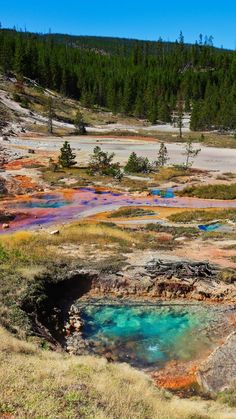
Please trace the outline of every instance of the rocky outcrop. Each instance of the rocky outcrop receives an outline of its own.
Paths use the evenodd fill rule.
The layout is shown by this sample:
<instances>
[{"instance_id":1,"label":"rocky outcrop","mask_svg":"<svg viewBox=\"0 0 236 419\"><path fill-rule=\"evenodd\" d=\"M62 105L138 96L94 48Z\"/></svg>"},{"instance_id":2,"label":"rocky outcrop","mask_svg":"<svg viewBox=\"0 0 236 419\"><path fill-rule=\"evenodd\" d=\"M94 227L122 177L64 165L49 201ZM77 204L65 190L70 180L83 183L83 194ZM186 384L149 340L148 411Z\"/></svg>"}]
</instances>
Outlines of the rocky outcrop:
<instances>
[{"instance_id":1,"label":"rocky outcrop","mask_svg":"<svg viewBox=\"0 0 236 419\"><path fill-rule=\"evenodd\" d=\"M194 262L192 263L188 261L180 262L154 260L149 262L146 266L132 267L128 266L119 272L96 276L92 284L91 293L101 295L110 295L118 297L141 297L171 299L184 298L201 301L205 300L217 302L236 302L236 289L235 282L229 283L225 283L219 279L219 272L216 267L207 263Z\"/></svg>"},{"instance_id":2,"label":"rocky outcrop","mask_svg":"<svg viewBox=\"0 0 236 419\"><path fill-rule=\"evenodd\" d=\"M197 378L200 385L207 391L211 393L217 393L226 389L236 387L236 332L234 332L226 339L225 343L216 349L201 366L197 374Z\"/></svg>"},{"instance_id":3,"label":"rocky outcrop","mask_svg":"<svg viewBox=\"0 0 236 419\"><path fill-rule=\"evenodd\" d=\"M73 269L62 263L57 268L43 274L38 278L35 287L30 286L22 298L20 308L28 314L31 332L51 343L52 347L62 347L71 354L79 355L93 353L106 357L108 361L119 361L119 356L106 346L100 348L95 340L87 340L83 328L80 309L74 303L78 300L82 300L82 305L94 297L115 297L119 303L119 297L135 300L139 298L143 301L150 300L172 300L176 299L236 302L236 293L234 276L225 282L220 279L219 272L217 268L207 263L176 262L170 261L153 260L143 266L127 266L121 271L115 273L111 272L104 273L78 268ZM236 383L236 333L233 333L223 346L213 353L206 363L201 366L198 375L198 381L207 391L216 392ZM191 370L191 378L181 367L177 381L172 380L171 369L166 370L166 376L156 373L154 377L157 384L172 389L178 385L182 388L195 382L195 370Z\"/></svg>"},{"instance_id":4,"label":"rocky outcrop","mask_svg":"<svg viewBox=\"0 0 236 419\"><path fill-rule=\"evenodd\" d=\"M5 195L9 192L8 191L6 183L6 180L2 177L0 177L0 193L1 195Z\"/></svg>"},{"instance_id":5,"label":"rocky outcrop","mask_svg":"<svg viewBox=\"0 0 236 419\"><path fill-rule=\"evenodd\" d=\"M66 349L68 353L75 355L82 355L87 353L89 345L85 339L83 338L82 333L83 323L80 316L80 310L74 305L72 305L69 311L69 319L65 326L66 340Z\"/></svg>"},{"instance_id":6,"label":"rocky outcrop","mask_svg":"<svg viewBox=\"0 0 236 419\"><path fill-rule=\"evenodd\" d=\"M8 224L9 222L14 220L15 216L9 212L3 210L1 211L0 212L0 223L4 223Z\"/></svg>"},{"instance_id":7,"label":"rocky outcrop","mask_svg":"<svg viewBox=\"0 0 236 419\"><path fill-rule=\"evenodd\" d=\"M28 314L32 324L32 329L37 335L42 335L39 325L43 325L43 334L47 330L56 341L68 346L68 338L75 334L80 342L81 334L77 327L75 319L70 311L72 304L80 298L87 299L95 297L108 297L149 300L196 300L214 302L236 302L236 286L233 276L230 281L225 282L219 279L219 273L217 269L207 263L176 262L170 261L153 260L143 266L125 266L122 271L102 273L94 270L86 270L79 268L71 269L65 264L44 273L37 281L36 289L29 288L21 303L21 309ZM69 320L69 324L65 334L63 328Z\"/></svg>"}]
</instances>

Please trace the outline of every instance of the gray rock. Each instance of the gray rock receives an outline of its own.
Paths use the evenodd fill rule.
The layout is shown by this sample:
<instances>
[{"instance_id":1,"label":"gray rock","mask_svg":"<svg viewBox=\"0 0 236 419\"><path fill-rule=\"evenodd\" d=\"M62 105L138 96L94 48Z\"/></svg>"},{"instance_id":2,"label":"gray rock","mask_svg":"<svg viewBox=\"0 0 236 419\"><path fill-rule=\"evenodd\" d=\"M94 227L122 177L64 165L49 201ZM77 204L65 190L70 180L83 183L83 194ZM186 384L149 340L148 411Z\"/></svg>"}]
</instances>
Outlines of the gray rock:
<instances>
[{"instance_id":1,"label":"gray rock","mask_svg":"<svg viewBox=\"0 0 236 419\"><path fill-rule=\"evenodd\" d=\"M217 348L208 358L202 365L199 370L197 374L197 378L200 385L207 391L214 394L223 391L232 387L235 387L236 383L236 332L234 332L229 335L224 344Z\"/></svg>"},{"instance_id":2,"label":"gray rock","mask_svg":"<svg viewBox=\"0 0 236 419\"><path fill-rule=\"evenodd\" d=\"M2 223L2 228L5 229L9 229L10 227L10 225L6 223L4 223L3 225Z\"/></svg>"},{"instance_id":3,"label":"gray rock","mask_svg":"<svg viewBox=\"0 0 236 419\"><path fill-rule=\"evenodd\" d=\"M55 230L51 232L50 231L50 235L59 235L60 233L60 231L59 230Z\"/></svg>"}]
</instances>

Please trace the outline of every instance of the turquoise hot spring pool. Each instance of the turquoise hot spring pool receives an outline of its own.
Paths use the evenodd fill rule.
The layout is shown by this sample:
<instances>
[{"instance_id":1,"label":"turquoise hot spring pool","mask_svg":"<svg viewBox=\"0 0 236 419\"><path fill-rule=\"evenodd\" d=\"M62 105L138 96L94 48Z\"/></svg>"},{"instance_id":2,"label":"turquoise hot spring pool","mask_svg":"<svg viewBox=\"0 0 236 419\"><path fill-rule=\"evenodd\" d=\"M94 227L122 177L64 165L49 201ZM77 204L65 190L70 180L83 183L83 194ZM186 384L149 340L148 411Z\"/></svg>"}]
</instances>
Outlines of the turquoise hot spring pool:
<instances>
[{"instance_id":1,"label":"turquoise hot spring pool","mask_svg":"<svg viewBox=\"0 0 236 419\"><path fill-rule=\"evenodd\" d=\"M94 352L101 354L107 351L111 351L116 360L129 362L134 365L150 366L164 363L171 360L190 360L198 358L202 353L213 349L224 332L227 321L231 308L224 308L200 305L151 305L147 304L127 305L98 304L81 307L81 316L84 323L83 332L85 338L94 345Z\"/></svg>"}]
</instances>

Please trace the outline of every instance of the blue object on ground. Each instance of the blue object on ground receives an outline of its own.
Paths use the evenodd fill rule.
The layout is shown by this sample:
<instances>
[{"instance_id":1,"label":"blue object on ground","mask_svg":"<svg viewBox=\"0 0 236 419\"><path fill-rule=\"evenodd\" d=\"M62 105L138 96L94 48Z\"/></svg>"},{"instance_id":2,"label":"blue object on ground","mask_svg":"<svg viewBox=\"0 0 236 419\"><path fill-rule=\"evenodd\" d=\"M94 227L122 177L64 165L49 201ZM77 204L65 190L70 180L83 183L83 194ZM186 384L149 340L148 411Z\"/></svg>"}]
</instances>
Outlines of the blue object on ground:
<instances>
[{"instance_id":1,"label":"blue object on ground","mask_svg":"<svg viewBox=\"0 0 236 419\"><path fill-rule=\"evenodd\" d=\"M160 190L158 189L153 189L151 192L152 195L156 196L160 196L161 194Z\"/></svg>"},{"instance_id":2,"label":"blue object on ground","mask_svg":"<svg viewBox=\"0 0 236 419\"><path fill-rule=\"evenodd\" d=\"M151 192L151 194L155 196L159 196L163 198L173 198L175 197L174 192L172 188L169 188L165 190L156 189L152 189Z\"/></svg>"},{"instance_id":3,"label":"blue object on ground","mask_svg":"<svg viewBox=\"0 0 236 419\"><path fill-rule=\"evenodd\" d=\"M210 232L214 231L218 229L222 226L220 223L215 223L217 224L199 225L198 228L203 231Z\"/></svg>"},{"instance_id":4,"label":"blue object on ground","mask_svg":"<svg viewBox=\"0 0 236 419\"><path fill-rule=\"evenodd\" d=\"M165 198L174 198L175 197L174 192L172 188L168 188L166 191L165 196Z\"/></svg>"}]
</instances>

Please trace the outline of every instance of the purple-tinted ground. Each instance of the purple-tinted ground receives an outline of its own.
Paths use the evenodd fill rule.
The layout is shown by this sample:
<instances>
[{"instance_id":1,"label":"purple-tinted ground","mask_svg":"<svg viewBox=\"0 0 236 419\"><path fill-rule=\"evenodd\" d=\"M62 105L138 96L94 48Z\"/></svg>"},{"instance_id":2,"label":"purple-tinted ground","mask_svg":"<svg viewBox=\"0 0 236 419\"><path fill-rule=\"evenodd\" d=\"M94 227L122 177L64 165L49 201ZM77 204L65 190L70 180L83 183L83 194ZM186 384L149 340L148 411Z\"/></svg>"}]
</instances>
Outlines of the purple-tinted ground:
<instances>
[{"instance_id":1,"label":"purple-tinted ground","mask_svg":"<svg viewBox=\"0 0 236 419\"><path fill-rule=\"evenodd\" d=\"M39 228L44 225L56 224L81 219L87 216L105 211L113 210L123 206L142 206L180 208L236 208L236 200L232 201L208 200L193 198L180 197L168 198L163 198L155 196L139 197L126 193L121 193L108 190L99 190L92 188L82 188L80 189L70 189L46 193L41 193L25 196L21 196L3 201L0 206L0 210L8 211L15 214L15 219L11 222L8 231L13 231L32 228Z\"/></svg>"}]
</instances>

